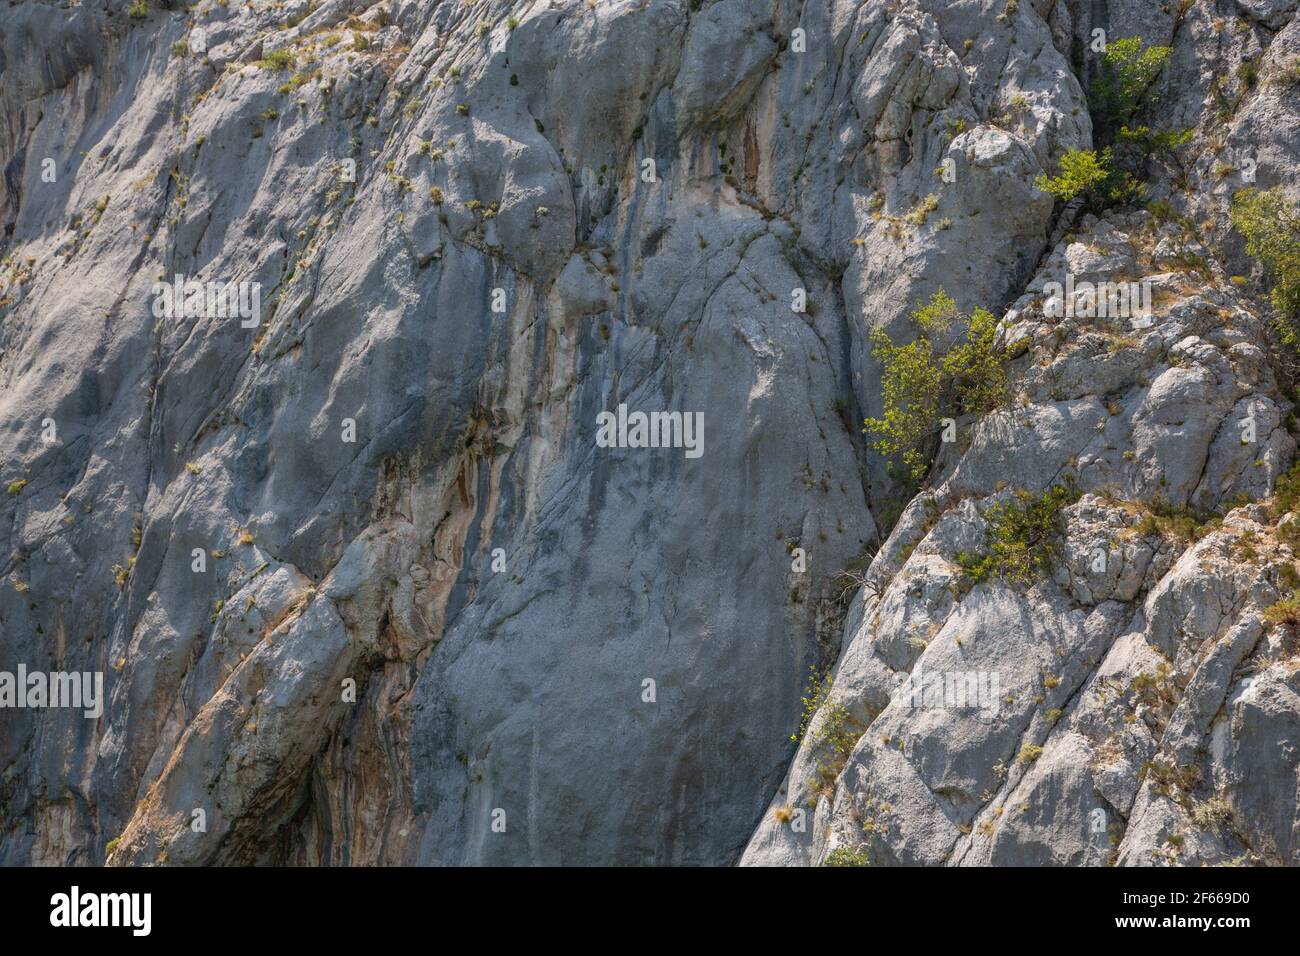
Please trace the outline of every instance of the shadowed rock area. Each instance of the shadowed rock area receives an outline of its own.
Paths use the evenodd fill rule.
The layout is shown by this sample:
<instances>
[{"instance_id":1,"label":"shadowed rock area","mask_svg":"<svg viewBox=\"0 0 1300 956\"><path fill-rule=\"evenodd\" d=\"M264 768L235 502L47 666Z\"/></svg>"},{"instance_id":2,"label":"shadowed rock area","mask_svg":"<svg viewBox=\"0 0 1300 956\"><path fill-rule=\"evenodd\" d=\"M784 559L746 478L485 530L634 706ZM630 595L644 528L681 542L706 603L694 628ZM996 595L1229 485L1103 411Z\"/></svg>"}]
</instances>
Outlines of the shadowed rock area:
<instances>
[{"instance_id":1,"label":"shadowed rock area","mask_svg":"<svg viewBox=\"0 0 1300 956\"><path fill-rule=\"evenodd\" d=\"M1104 17L1083 0L715 0L292 0L286 3L25 0L0 7L0 671L103 673L102 715L65 707L0 707L0 864L812 865L864 851L873 865L1300 865L1300 643L1271 609L1291 595L1300 545L1279 494L1295 453L1290 360L1271 322L1266 280L1229 220L1230 197L1247 182L1300 198L1300 31L1293 2L1110 3ZM887 406L872 332L915 339L914 308L939 290L996 314L1012 400L986 414L958 414L923 481L907 481L874 448L862 424ZM1143 200L1104 210L1056 201L1037 184L1068 152L1101 146L1090 100L1096 30L1171 48L1148 123L1191 133L1149 166ZM971 574L997 506L1068 485L1048 566L1028 582ZM1149 283L1151 322L1051 313L1052 283ZM604 441L600 422L627 413L695 415L697 448ZM992 691L971 708L944 698L944 675ZM245 297L214 313L212 288L243 284ZM937 705L926 702L925 673L941 675Z\"/></svg>"}]
</instances>

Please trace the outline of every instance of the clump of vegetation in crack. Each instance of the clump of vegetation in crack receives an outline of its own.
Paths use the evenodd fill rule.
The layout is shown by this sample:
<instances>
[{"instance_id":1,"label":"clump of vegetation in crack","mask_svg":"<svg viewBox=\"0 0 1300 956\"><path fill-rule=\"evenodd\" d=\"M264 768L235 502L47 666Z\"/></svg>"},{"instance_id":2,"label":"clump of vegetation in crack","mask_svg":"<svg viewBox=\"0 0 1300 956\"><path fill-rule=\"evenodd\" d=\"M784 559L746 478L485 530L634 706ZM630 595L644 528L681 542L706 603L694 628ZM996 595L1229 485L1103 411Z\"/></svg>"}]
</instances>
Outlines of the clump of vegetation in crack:
<instances>
[{"instance_id":1,"label":"clump of vegetation in crack","mask_svg":"<svg viewBox=\"0 0 1300 956\"><path fill-rule=\"evenodd\" d=\"M1044 749L1041 745L1031 744L1024 744L1018 754L1016 759L1016 763L1022 766L1026 766L1036 761L1042 754Z\"/></svg>"},{"instance_id":2,"label":"clump of vegetation in crack","mask_svg":"<svg viewBox=\"0 0 1300 956\"><path fill-rule=\"evenodd\" d=\"M841 702L829 700L833 680L829 672L819 677L815 668L810 668L809 683L802 698L802 716L799 732L790 736L793 741L807 741L817 760L812 788L816 793L829 796L833 793L834 783L846 764L854 748L866 729ZM822 721L810 732L814 718L821 711Z\"/></svg>"},{"instance_id":3,"label":"clump of vegetation in crack","mask_svg":"<svg viewBox=\"0 0 1300 956\"><path fill-rule=\"evenodd\" d=\"M1159 537L1175 544L1185 546L1198 541L1222 527L1223 515L1221 511L1199 511L1188 504L1174 506L1164 495L1158 493L1147 502L1122 498L1112 486L1098 491L1099 498L1109 506L1141 517L1131 528L1131 533L1139 537Z\"/></svg>"},{"instance_id":4,"label":"clump of vegetation in crack","mask_svg":"<svg viewBox=\"0 0 1300 956\"><path fill-rule=\"evenodd\" d=\"M296 64L296 56L289 48L281 48L271 52L256 62L257 66L265 70L281 72L291 70Z\"/></svg>"},{"instance_id":5,"label":"clump of vegetation in crack","mask_svg":"<svg viewBox=\"0 0 1300 956\"><path fill-rule=\"evenodd\" d=\"M1300 463L1296 463L1286 474L1280 476L1277 481L1274 497L1269 508L1270 514L1275 520L1283 517L1300 505Z\"/></svg>"},{"instance_id":6,"label":"clump of vegetation in crack","mask_svg":"<svg viewBox=\"0 0 1300 956\"><path fill-rule=\"evenodd\" d=\"M1260 263L1270 285L1270 299L1274 312L1274 324L1284 344L1295 350L1300 350L1300 213L1279 188L1261 191L1254 188L1240 190L1232 199L1230 214L1233 225L1246 241L1246 252Z\"/></svg>"},{"instance_id":7,"label":"clump of vegetation in crack","mask_svg":"<svg viewBox=\"0 0 1300 956\"><path fill-rule=\"evenodd\" d=\"M867 850L864 844L853 848L845 847L838 848L830 853L820 865L826 867L864 867L870 865Z\"/></svg>"},{"instance_id":8,"label":"clump of vegetation in crack","mask_svg":"<svg viewBox=\"0 0 1300 956\"><path fill-rule=\"evenodd\" d=\"M1129 37L1110 42L1103 54L1099 75L1092 85L1089 96L1094 122L1095 141L1103 147L1099 150L1070 149L1061 157L1056 175L1040 174L1034 185L1065 203L1083 196L1092 211L1141 202L1146 190L1140 177L1150 161L1170 154L1191 140L1192 129L1154 130L1138 121L1139 116L1159 100L1155 85L1172 51L1170 47L1144 47L1140 37Z\"/></svg>"},{"instance_id":9,"label":"clump of vegetation in crack","mask_svg":"<svg viewBox=\"0 0 1300 956\"><path fill-rule=\"evenodd\" d=\"M1103 130L1123 129L1145 108L1153 104L1156 98L1153 88L1172 51L1172 47L1162 46L1144 47L1140 37L1134 36L1110 42L1103 53L1100 71L1090 88L1090 106L1095 118L1101 121Z\"/></svg>"},{"instance_id":10,"label":"clump of vegetation in crack","mask_svg":"<svg viewBox=\"0 0 1300 956\"><path fill-rule=\"evenodd\" d=\"M929 469L933 444L943 415L986 414L1008 402L1010 392L1006 375L1007 351L996 344L997 317L981 307L967 317L958 309L954 300L941 289L925 304L919 303L911 316L921 331L916 340L897 346L883 329L874 329L871 338L873 355L881 364L882 417L865 419L863 431L876 437L872 447L884 457L901 460L908 479L918 483ZM936 341L964 322L966 329L964 339L941 356L936 354Z\"/></svg>"},{"instance_id":11,"label":"clump of vegetation in crack","mask_svg":"<svg viewBox=\"0 0 1300 956\"><path fill-rule=\"evenodd\" d=\"M1193 822L1201 829L1221 835L1225 834L1236 835L1231 802L1223 795L1217 794L1204 801L1194 802L1192 813Z\"/></svg>"},{"instance_id":12,"label":"clump of vegetation in crack","mask_svg":"<svg viewBox=\"0 0 1300 956\"><path fill-rule=\"evenodd\" d=\"M1133 696L1133 706L1142 705L1155 715L1159 728L1164 728L1181 698L1171 663L1161 660L1155 667L1154 673L1144 671L1138 674L1130 683L1128 690Z\"/></svg>"},{"instance_id":13,"label":"clump of vegetation in crack","mask_svg":"<svg viewBox=\"0 0 1300 956\"><path fill-rule=\"evenodd\" d=\"M1142 537L1159 536L1184 545L1198 541L1221 525L1222 517L1213 513L1204 520L1188 505L1174 506L1161 495L1156 495L1145 507L1143 517L1135 527L1135 533Z\"/></svg>"},{"instance_id":14,"label":"clump of vegetation in crack","mask_svg":"<svg viewBox=\"0 0 1300 956\"><path fill-rule=\"evenodd\" d=\"M1167 798L1177 803L1190 812L1192 808L1192 794L1196 787L1200 777L1199 767L1192 765L1179 765L1170 760L1156 758L1143 764L1139 770L1139 777L1149 782L1153 793Z\"/></svg>"},{"instance_id":15,"label":"clump of vegetation in crack","mask_svg":"<svg viewBox=\"0 0 1300 956\"><path fill-rule=\"evenodd\" d=\"M1300 625L1300 590L1293 590L1290 596L1281 600L1267 608L1263 614L1263 621L1272 626L1285 626L1293 629Z\"/></svg>"},{"instance_id":16,"label":"clump of vegetation in crack","mask_svg":"<svg viewBox=\"0 0 1300 956\"><path fill-rule=\"evenodd\" d=\"M1080 493L1072 482L1066 481L1037 494L1024 490L1017 491L1011 499L991 505L983 514L987 524L983 551L977 553L959 552L955 560L972 583L979 583L998 577L1012 584L1028 587L1042 574L1048 573L1057 561L1061 534L1061 510L1078 500Z\"/></svg>"},{"instance_id":17,"label":"clump of vegetation in crack","mask_svg":"<svg viewBox=\"0 0 1300 956\"><path fill-rule=\"evenodd\" d=\"M1268 506L1269 517L1278 523L1274 533L1278 541L1291 547L1293 551L1300 550L1300 521L1293 519L1285 522L1281 521L1300 506L1300 463L1296 463L1289 471L1278 478L1274 495ZM1262 618L1271 627L1286 627L1294 633L1300 626L1300 574L1294 563L1288 562L1281 565L1278 575L1278 588L1283 597L1263 611Z\"/></svg>"},{"instance_id":18,"label":"clump of vegetation in crack","mask_svg":"<svg viewBox=\"0 0 1300 956\"><path fill-rule=\"evenodd\" d=\"M1097 191L1110 193L1114 188L1105 184L1113 174L1111 167L1111 149L1107 148L1099 154L1092 150L1070 149L1060 158L1057 175L1049 177L1044 173L1040 174L1035 183L1036 188L1051 195L1063 202L1068 202L1079 196Z\"/></svg>"}]
</instances>

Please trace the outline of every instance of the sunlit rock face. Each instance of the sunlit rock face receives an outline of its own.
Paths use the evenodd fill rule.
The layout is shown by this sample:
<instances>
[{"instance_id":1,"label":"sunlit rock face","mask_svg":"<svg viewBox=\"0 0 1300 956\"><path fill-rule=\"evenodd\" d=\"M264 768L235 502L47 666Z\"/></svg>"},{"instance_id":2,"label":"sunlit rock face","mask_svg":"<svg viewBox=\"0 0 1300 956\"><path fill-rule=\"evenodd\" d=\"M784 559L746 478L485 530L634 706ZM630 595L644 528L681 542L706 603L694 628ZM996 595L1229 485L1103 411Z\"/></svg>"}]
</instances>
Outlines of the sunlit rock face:
<instances>
[{"instance_id":1,"label":"sunlit rock face","mask_svg":"<svg viewBox=\"0 0 1300 956\"><path fill-rule=\"evenodd\" d=\"M1300 54L1293 4L1250 2L1224 24L1203 4L1151 18L1146 5L1029 2L687 0L245 3L87 0L0 9L0 535L0 864L805 865L861 851L875 864L1296 863L1299 696L1294 635L1265 612L1289 593L1293 537L1270 497L1294 454L1286 386L1259 281L1227 217L1244 172L1297 194L1295 95L1286 85L1246 78ZM997 315L1014 401L984 417L957 414L920 489L889 469L862 426L886 407L872 331L910 340L916 304L939 290ZM1069 150L1092 148L1096 30L1170 46L1158 120L1193 130L1191 142L1148 170L1147 195L1183 218L1131 209L1085 214L1035 185ZM1028 582L970 579L961 557L983 545L992 506L1070 480L1052 563ZM1144 324L1088 307L1077 291L1136 283L1151 304ZM87 676L80 707L53 699L57 675ZM40 702L13 681L19 668L52 678ZM826 726L846 745L829 761Z\"/></svg>"}]
</instances>

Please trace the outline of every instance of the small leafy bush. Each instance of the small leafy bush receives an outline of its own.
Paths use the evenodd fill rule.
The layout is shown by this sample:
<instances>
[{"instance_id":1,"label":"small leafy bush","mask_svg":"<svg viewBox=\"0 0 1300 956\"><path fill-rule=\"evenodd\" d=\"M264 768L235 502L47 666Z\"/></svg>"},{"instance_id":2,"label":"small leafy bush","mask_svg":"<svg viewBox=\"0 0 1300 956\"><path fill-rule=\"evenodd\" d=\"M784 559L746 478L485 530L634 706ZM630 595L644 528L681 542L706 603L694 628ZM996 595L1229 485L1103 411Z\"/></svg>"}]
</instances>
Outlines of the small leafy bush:
<instances>
[{"instance_id":1,"label":"small leafy bush","mask_svg":"<svg viewBox=\"0 0 1300 956\"><path fill-rule=\"evenodd\" d=\"M969 318L965 341L955 346L943 357L942 368L945 376L955 390L958 404L963 412L979 415L986 414L1007 403L1009 399L1009 388L1006 371L1008 357L1005 350L996 346L998 318L987 310L978 307Z\"/></svg>"},{"instance_id":2,"label":"small leafy bush","mask_svg":"<svg viewBox=\"0 0 1300 956\"><path fill-rule=\"evenodd\" d=\"M1110 42L1103 54L1099 75L1092 85L1089 99L1091 108L1103 121L1115 127L1130 123L1136 114L1156 100L1152 87L1172 52L1172 47L1155 46L1144 48L1140 37L1134 36Z\"/></svg>"},{"instance_id":3,"label":"small leafy bush","mask_svg":"<svg viewBox=\"0 0 1300 956\"><path fill-rule=\"evenodd\" d=\"M1036 188L1051 195L1063 202L1068 202L1098 187L1110 174L1110 149L1104 150L1100 155L1094 150L1069 149L1060 159L1058 175L1051 177L1041 172L1035 183Z\"/></svg>"},{"instance_id":4,"label":"small leafy bush","mask_svg":"<svg viewBox=\"0 0 1300 956\"><path fill-rule=\"evenodd\" d=\"M1016 759L1016 763L1022 765L1027 765L1037 760L1043 754L1043 747L1038 745L1030 744L1025 744L1022 747Z\"/></svg>"},{"instance_id":5,"label":"small leafy bush","mask_svg":"<svg viewBox=\"0 0 1300 956\"><path fill-rule=\"evenodd\" d=\"M929 449L943 413L985 414L1006 403L1009 393L1006 373L1007 353L995 344L998 319L982 307L966 318L951 297L939 289L926 304L919 303L911 316L921 332L913 342L896 346L882 328L872 331L873 356L882 364L881 383L884 406L882 417L865 419L864 431L877 437L872 447L886 458L901 457L909 479L919 482L929 468ZM937 358L934 340L964 320L967 326L965 339Z\"/></svg>"},{"instance_id":6,"label":"small leafy bush","mask_svg":"<svg viewBox=\"0 0 1300 956\"><path fill-rule=\"evenodd\" d=\"M803 713L799 732L790 739L803 740L807 735L809 745L817 756L816 776L812 788L821 793L833 793L834 783L866 728L841 704L828 700L833 682L828 672L819 679L813 669L810 673L809 684L801 701ZM824 711L823 719L815 731L808 735L814 716L820 711Z\"/></svg>"},{"instance_id":7,"label":"small leafy bush","mask_svg":"<svg viewBox=\"0 0 1300 956\"><path fill-rule=\"evenodd\" d=\"M821 865L828 867L862 867L869 866L868 854L865 844L854 848L840 847L830 853Z\"/></svg>"},{"instance_id":8,"label":"small leafy bush","mask_svg":"<svg viewBox=\"0 0 1300 956\"><path fill-rule=\"evenodd\" d=\"M1298 463L1285 474L1278 478L1274 499L1270 510L1274 518L1279 518L1295 509L1300 502L1300 463Z\"/></svg>"},{"instance_id":9,"label":"small leafy bush","mask_svg":"<svg viewBox=\"0 0 1300 956\"><path fill-rule=\"evenodd\" d=\"M1293 591L1290 597L1282 600L1267 608L1263 614L1264 621L1271 625L1286 625L1292 627L1300 625L1300 592Z\"/></svg>"},{"instance_id":10,"label":"small leafy bush","mask_svg":"<svg viewBox=\"0 0 1300 956\"><path fill-rule=\"evenodd\" d=\"M1128 169L1120 168L1115 164L1113 148L1108 146L1101 151L1070 149L1059 160L1058 175L1050 176L1042 172L1035 181L1036 188L1052 195L1061 202L1068 202L1080 196L1087 197L1089 207L1098 211L1114 206L1129 205L1139 203L1145 195L1145 186Z\"/></svg>"},{"instance_id":11,"label":"small leafy bush","mask_svg":"<svg viewBox=\"0 0 1300 956\"><path fill-rule=\"evenodd\" d=\"M1245 239L1247 253L1259 261L1271 285L1270 299L1275 313L1275 324L1284 342L1295 348L1300 348L1300 213L1278 188L1260 191L1252 187L1239 191L1233 198L1230 210L1232 223Z\"/></svg>"},{"instance_id":12,"label":"small leafy bush","mask_svg":"<svg viewBox=\"0 0 1300 956\"><path fill-rule=\"evenodd\" d=\"M1029 586L1042 574L1050 570L1058 557L1061 510L1080 498L1078 490L1069 482L1058 484L1038 495L1024 490L1018 491L1011 500L991 505L984 514L987 523L984 551L974 554L961 551L956 557L957 563L971 580L977 583L999 577L1013 584Z\"/></svg>"},{"instance_id":13,"label":"small leafy bush","mask_svg":"<svg viewBox=\"0 0 1300 956\"><path fill-rule=\"evenodd\" d=\"M1154 105L1158 98L1155 83L1172 50L1168 47L1144 47L1139 36L1111 41L1102 57L1100 73L1092 85L1089 98L1099 150L1070 149L1062 156L1055 176L1040 174L1035 186L1065 203L1083 195L1093 211L1139 203L1144 199L1145 189L1140 177L1147 163L1155 157L1171 155L1179 147L1190 141L1192 129L1153 130L1148 126L1134 123L1137 116Z\"/></svg>"},{"instance_id":14,"label":"small leafy bush","mask_svg":"<svg viewBox=\"0 0 1300 956\"><path fill-rule=\"evenodd\" d=\"M900 456L909 475L916 481L923 477L929 466L928 445L938 422L939 396L942 389L942 372L935 359L930 341L923 336L905 345L896 347L881 328L872 332L873 355L882 364L881 385L884 408L882 418L866 418L864 431L879 436L872 447L884 457Z\"/></svg>"},{"instance_id":15,"label":"small leafy bush","mask_svg":"<svg viewBox=\"0 0 1300 956\"><path fill-rule=\"evenodd\" d=\"M271 52L258 61L257 65L264 69L279 71L286 71L292 69L296 63L296 58L292 51L286 48L281 48Z\"/></svg>"},{"instance_id":16,"label":"small leafy bush","mask_svg":"<svg viewBox=\"0 0 1300 956\"><path fill-rule=\"evenodd\" d=\"M1205 522L1200 521L1194 511L1188 505L1174 506L1158 494L1146 507L1144 515L1135 527L1135 531L1140 537L1160 536L1178 543L1186 544L1199 540L1218 525L1218 520L1213 516Z\"/></svg>"}]
</instances>

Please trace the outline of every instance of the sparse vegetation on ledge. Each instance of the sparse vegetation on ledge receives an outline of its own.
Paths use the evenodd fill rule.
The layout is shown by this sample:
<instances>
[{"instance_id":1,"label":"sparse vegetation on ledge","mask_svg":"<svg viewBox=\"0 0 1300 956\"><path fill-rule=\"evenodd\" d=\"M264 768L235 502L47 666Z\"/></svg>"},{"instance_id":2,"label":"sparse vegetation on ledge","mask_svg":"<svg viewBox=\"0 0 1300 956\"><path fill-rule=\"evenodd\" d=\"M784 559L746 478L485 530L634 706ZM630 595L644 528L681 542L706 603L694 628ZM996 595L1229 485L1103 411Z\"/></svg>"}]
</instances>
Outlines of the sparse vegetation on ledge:
<instances>
[{"instance_id":1,"label":"sparse vegetation on ledge","mask_svg":"<svg viewBox=\"0 0 1300 956\"><path fill-rule=\"evenodd\" d=\"M998 577L1016 585L1029 586L1041 575L1050 571L1057 559L1060 540L1060 511L1080 498L1079 492L1071 482L1056 485L1039 494L1023 490L1016 492L1010 500L993 504L983 514L988 524L985 534L985 549L979 553L959 553L956 558L958 564L972 581L978 583Z\"/></svg>"}]
</instances>

